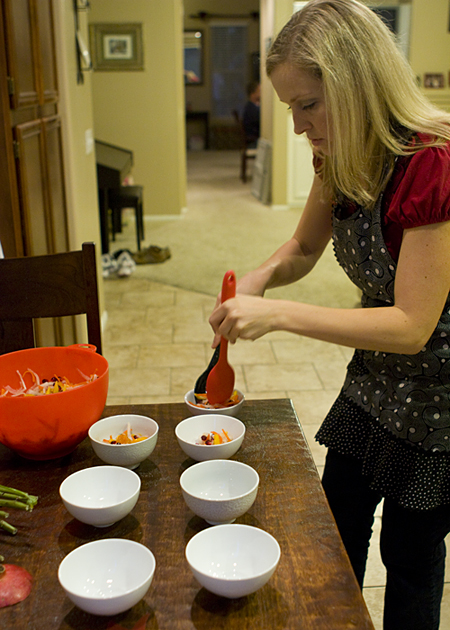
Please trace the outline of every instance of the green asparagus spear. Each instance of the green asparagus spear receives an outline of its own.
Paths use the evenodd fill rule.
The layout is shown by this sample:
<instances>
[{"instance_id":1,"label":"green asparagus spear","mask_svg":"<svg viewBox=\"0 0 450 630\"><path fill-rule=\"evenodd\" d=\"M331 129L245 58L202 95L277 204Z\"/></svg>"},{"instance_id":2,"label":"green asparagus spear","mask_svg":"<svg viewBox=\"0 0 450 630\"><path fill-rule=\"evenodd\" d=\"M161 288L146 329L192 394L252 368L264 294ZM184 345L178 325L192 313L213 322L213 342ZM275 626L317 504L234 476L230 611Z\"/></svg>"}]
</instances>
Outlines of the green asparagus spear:
<instances>
[{"instance_id":1,"label":"green asparagus spear","mask_svg":"<svg viewBox=\"0 0 450 630\"><path fill-rule=\"evenodd\" d=\"M38 501L38 497L16 489L1 485L0 486L0 507L5 507L25 510L27 511L31 511ZM15 536L18 530L12 524L8 523L4 519L8 518L9 514L6 512L0 510L0 528Z\"/></svg>"},{"instance_id":2,"label":"green asparagus spear","mask_svg":"<svg viewBox=\"0 0 450 630\"><path fill-rule=\"evenodd\" d=\"M0 527L9 533L13 535L17 534L17 528L3 520L0 520Z\"/></svg>"},{"instance_id":3,"label":"green asparagus spear","mask_svg":"<svg viewBox=\"0 0 450 630\"><path fill-rule=\"evenodd\" d=\"M16 507L20 509L32 510L38 499L38 497L16 489L0 485L0 506L7 507Z\"/></svg>"}]
</instances>

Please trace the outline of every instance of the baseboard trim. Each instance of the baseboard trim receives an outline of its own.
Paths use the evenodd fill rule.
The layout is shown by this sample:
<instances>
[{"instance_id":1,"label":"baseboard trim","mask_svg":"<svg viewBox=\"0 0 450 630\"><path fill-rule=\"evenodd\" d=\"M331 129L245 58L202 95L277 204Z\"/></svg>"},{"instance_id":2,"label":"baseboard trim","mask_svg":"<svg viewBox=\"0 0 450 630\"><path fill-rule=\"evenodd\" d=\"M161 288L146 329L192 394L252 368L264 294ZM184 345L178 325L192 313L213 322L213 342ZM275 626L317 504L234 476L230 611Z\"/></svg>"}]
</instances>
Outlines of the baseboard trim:
<instances>
[{"instance_id":1,"label":"baseboard trim","mask_svg":"<svg viewBox=\"0 0 450 630\"><path fill-rule=\"evenodd\" d=\"M290 205L288 204L273 204L272 206L271 204L271 209L275 211L286 211L290 209Z\"/></svg>"},{"instance_id":2,"label":"baseboard trim","mask_svg":"<svg viewBox=\"0 0 450 630\"><path fill-rule=\"evenodd\" d=\"M180 214L174 215L155 215L151 214L151 215L148 214L144 215L144 221L148 222L157 221L176 221L182 219L183 215L187 213L187 208L182 208Z\"/></svg>"}]
</instances>

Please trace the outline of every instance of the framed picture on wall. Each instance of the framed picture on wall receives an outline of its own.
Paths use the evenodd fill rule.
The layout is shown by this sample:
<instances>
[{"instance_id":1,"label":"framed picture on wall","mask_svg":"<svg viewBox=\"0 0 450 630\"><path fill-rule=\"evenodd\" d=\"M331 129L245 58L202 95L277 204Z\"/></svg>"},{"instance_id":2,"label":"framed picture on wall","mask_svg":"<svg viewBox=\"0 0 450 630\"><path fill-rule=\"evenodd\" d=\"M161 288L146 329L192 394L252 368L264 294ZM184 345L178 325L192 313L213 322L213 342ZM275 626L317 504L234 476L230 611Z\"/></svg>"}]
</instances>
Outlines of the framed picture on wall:
<instances>
[{"instance_id":1,"label":"framed picture on wall","mask_svg":"<svg viewBox=\"0 0 450 630\"><path fill-rule=\"evenodd\" d=\"M423 84L425 88L444 88L444 74L440 73L428 73L424 75L424 84Z\"/></svg>"},{"instance_id":2,"label":"framed picture on wall","mask_svg":"<svg viewBox=\"0 0 450 630\"><path fill-rule=\"evenodd\" d=\"M184 81L185 85L203 85L203 32L199 30L190 30L188 31L184 31Z\"/></svg>"},{"instance_id":3,"label":"framed picture on wall","mask_svg":"<svg viewBox=\"0 0 450 630\"><path fill-rule=\"evenodd\" d=\"M94 23L90 25L90 44L93 69L99 71L139 71L144 69L143 47L142 34L142 24L138 23Z\"/></svg>"}]
</instances>

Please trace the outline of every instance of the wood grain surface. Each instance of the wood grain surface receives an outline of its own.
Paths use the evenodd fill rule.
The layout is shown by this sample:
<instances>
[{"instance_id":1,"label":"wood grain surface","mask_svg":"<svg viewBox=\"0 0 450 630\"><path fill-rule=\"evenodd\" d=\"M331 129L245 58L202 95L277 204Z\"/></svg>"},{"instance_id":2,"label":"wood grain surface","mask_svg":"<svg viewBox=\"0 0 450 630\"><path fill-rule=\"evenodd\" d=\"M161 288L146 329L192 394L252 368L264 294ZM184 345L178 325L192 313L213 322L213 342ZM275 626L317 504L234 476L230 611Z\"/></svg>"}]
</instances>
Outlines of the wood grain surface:
<instances>
[{"instance_id":1,"label":"wood grain surface","mask_svg":"<svg viewBox=\"0 0 450 630\"><path fill-rule=\"evenodd\" d=\"M185 559L185 547L190 538L209 525L190 511L183 501L178 478L186 468L194 464L179 448L174 432L175 425L189 415L184 404L131 405L107 407L104 414L139 413L154 418L160 426L158 442L153 454L136 469L142 481L140 497L133 511L119 522L105 529L97 529L74 520L65 509L59 496L59 486L68 475L83 468L102 464L86 439L71 455L54 461L34 462L23 459L0 445L0 483L40 496L38 504L31 514L11 509L9 520L20 529L15 537L0 531L0 552L6 562L24 566L34 577L32 593L26 600L12 607L0 609L0 629L5 630L220 630L349 630L373 630L373 626L332 517L310 452L290 400L245 401L240 417L248 429L243 444L234 458L256 468L260 477L260 488L254 505L238 522L262 528L275 536L281 546L281 558L277 570L266 585L256 593L234 601L210 594L196 582ZM130 610L114 617L99 617L85 613L72 604L59 584L57 574L59 563L71 550L89 541L115 537L127 538L145 544L156 556L155 577L145 598Z\"/></svg>"}]
</instances>

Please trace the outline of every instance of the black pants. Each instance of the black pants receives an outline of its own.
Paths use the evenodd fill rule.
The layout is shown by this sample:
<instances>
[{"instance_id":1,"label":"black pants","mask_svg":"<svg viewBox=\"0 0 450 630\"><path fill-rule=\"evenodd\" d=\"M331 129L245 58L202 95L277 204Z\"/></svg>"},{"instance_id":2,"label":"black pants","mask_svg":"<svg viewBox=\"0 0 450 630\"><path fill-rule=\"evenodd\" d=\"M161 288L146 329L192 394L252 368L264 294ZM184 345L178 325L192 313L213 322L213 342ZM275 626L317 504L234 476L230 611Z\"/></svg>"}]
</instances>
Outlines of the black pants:
<instances>
[{"instance_id":1,"label":"black pants","mask_svg":"<svg viewBox=\"0 0 450 630\"><path fill-rule=\"evenodd\" d=\"M431 510L418 511L402 508L393 500L386 498L384 503L380 541L381 557L387 571L384 614L384 630L438 630L445 571L445 537L450 531L450 506L444 506ZM330 449L328 452L322 481L325 492L358 581L362 589L375 509L383 497L370 489L366 479L361 472L361 463L355 458L341 455Z\"/></svg>"}]
</instances>

